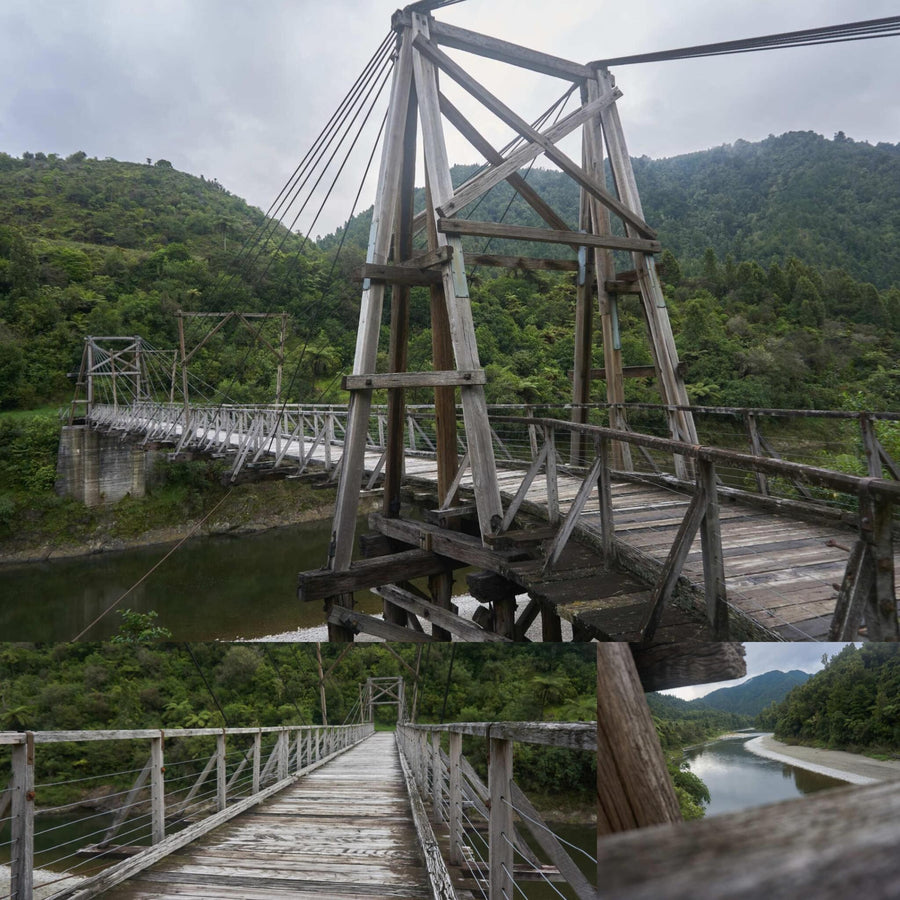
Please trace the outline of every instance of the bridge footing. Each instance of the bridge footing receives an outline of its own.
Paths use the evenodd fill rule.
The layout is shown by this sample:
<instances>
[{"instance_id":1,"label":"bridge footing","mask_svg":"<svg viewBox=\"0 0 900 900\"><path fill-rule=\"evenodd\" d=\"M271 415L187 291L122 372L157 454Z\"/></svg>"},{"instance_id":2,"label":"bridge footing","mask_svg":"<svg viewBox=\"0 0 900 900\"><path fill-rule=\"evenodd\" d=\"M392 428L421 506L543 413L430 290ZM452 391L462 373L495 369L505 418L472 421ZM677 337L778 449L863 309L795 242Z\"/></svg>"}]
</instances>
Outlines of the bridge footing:
<instances>
[{"instance_id":1,"label":"bridge footing","mask_svg":"<svg viewBox=\"0 0 900 900\"><path fill-rule=\"evenodd\" d=\"M148 470L147 451L116 434L100 432L86 425L71 425L62 427L57 463L56 493L61 496L69 496L90 507L116 502L126 496L143 497L146 489L146 477Z\"/></svg>"}]
</instances>

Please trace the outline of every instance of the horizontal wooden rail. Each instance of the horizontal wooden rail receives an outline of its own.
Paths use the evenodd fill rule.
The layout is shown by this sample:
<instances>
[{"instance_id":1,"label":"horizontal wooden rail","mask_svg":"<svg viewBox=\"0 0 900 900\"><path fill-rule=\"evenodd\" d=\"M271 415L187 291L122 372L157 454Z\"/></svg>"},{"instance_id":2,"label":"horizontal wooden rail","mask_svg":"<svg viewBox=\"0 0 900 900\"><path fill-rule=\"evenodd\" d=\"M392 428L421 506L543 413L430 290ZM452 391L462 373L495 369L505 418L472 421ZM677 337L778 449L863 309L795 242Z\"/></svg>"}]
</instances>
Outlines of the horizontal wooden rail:
<instances>
[{"instance_id":1,"label":"horizontal wooden rail","mask_svg":"<svg viewBox=\"0 0 900 900\"><path fill-rule=\"evenodd\" d=\"M474 878L489 900L514 897L519 880L547 880L567 883L579 900L596 900L598 893L513 779L513 746L515 742L556 746L595 752L597 745L597 723L496 722L397 726L398 745L420 795L430 800L431 819L447 837L445 852L449 865ZM476 736L488 741L488 781L485 785L462 753L462 736ZM482 828L487 834L487 859L482 861L469 843ZM551 861L551 866L542 865L520 830L527 830ZM441 735L447 734L447 753L441 747ZM516 855L522 857L523 865L515 865Z\"/></svg>"},{"instance_id":2,"label":"horizontal wooden rail","mask_svg":"<svg viewBox=\"0 0 900 900\"><path fill-rule=\"evenodd\" d=\"M65 896L87 897L113 886L228 819L291 784L297 778L369 736L375 730L371 722L337 726L267 726L263 727L100 730L96 731L0 732L0 745L12 746L11 809L11 900L31 900L33 893L35 816L40 813L41 785L35 783L35 764L39 746L104 741L148 741L149 761L139 773L124 805L105 835L86 850L98 856L109 852L109 844L133 809L139 792L148 790L151 846L81 882ZM196 737L215 737L215 749L198 776L174 776L175 764L166 775L165 742ZM238 736L251 736L252 742L230 780L226 780L226 740ZM180 818L193 800L194 813L204 805L210 810L202 820L173 835L165 834L169 817ZM185 777L190 784L177 790L178 801L167 808L166 781ZM249 796L235 797L233 782L246 767L245 781L252 783ZM199 805L195 798L203 782L215 777L215 794ZM266 760L263 756L262 736L276 737ZM77 858L69 845L66 858Z\"/></svg>"}]
</instances>

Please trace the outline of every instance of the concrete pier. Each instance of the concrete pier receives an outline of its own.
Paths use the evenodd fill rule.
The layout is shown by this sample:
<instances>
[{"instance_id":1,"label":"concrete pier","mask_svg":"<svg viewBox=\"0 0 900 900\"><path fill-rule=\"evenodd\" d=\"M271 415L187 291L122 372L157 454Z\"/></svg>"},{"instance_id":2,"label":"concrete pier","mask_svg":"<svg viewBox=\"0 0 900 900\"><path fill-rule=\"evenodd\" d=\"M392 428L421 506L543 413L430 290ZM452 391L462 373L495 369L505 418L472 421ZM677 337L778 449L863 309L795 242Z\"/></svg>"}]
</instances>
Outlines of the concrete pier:
<instances>
[{"instance_id":1,"label":"concrete pier","mask_svg":"<svg viewBox=\"0 0 900 900\"><path fill-rule=\"evenodd\" d=\"M70 496L90 507L116 502L127 495L141 497L145 495L146 453L143 448L117 434L98 432L84 425L63 426L61 433L57 465L56 493L62 496Z\"/></svg>"}]
</instances>

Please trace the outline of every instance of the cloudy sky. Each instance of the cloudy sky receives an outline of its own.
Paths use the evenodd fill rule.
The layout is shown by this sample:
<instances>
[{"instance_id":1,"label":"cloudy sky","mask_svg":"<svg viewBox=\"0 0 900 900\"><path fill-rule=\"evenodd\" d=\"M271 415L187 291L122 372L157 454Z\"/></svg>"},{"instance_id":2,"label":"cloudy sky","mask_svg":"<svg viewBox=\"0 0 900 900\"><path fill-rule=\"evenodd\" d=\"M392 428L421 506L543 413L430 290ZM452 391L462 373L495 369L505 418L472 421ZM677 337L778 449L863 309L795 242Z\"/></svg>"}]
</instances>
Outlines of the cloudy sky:
<instances>
[{"instance_id":1,"label":"cloudy sky","mask_svg":"<svg viewBox=\"0 0 900 900\"><path fill-rule=\"evenodd\" d=\"M395 5L389 0L154 0L4 0L0 6L0 149L17 157L27 150L67 155L75 151L127 161L167 158L179 169L219 180L226 188L266 210L387 32ZM900 142L900 37L622 68L613 71L624 94L620 107L631 154L657 158L793 130L812 130L830 137L840 129L856 140ZM897 4L883 0L634 0L570 0L556 5L540 0L469 0L436 13L443 20L581 62L609 57L895 15ZM456 57L520 112L537 115L563 90L562 82L521 73L512 78L505 68L460 54ZM334 202L315 225L314 234L330 230L347 217L371 143L360 140L361 158L349 164ZM453 162L480 162L475 153L451 141ZM484 119L479 124L497 146L505 142L505 131ZM370 183L361 204L368 206L375 192Z\"/></svg>"},{"instance_id":2,"label":"cloudy sky","mask_svg":"<svg viewBox=\"0 0 900 900\"><path fill-rule=\"evenodd\" d=\"M748 679L772 670L788 671L797 669L805 672L814 673L823 668L822 655L830 657L840 652L847 645L843 643L815 643L749 642L744 644L746 651L747 674L745 678L727 682L676 689L666 692L688 700L703 696L708 693L721 687L731 687L742 683Z\"/></svg>"}]
</instances>

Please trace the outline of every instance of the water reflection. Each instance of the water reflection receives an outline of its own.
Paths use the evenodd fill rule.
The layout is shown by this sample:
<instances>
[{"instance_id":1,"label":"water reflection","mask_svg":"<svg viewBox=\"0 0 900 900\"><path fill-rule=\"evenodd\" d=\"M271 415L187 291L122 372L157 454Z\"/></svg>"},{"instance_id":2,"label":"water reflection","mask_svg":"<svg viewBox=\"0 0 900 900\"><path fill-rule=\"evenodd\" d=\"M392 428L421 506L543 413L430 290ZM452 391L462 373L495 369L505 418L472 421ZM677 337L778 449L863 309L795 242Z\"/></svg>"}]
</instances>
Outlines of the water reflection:
<instances>
[{"instance_id":1,"label":"water reflection","mask_svg":"<svg viewBox=\"0 0 900 900\"><path fill-rule=\"evenodd\" d=\"M690 766L690 770L706 783L711 798L706 815L715 815L794 798L832 787L845 785L840 780L758 756L745 748L746 741L759 735L755 733L715 741L684 751Z\"/></svg>"},{"instance_id":2,"label":"water reflection","mask_svg":"<svg viewBox=\"0 0 900 900\"><path fill-rule=\"evenodd\" d=\"M296 596L298 572L325 564L330 536L330 522L315 522L236 537L200 538L186 543L148 577L148 573L172 548L154 547L0 569L0 635L6 641L61 641L70 640L128 590L147 576L120 605L138 611L157 610L159 623L170 629L175 639L193 641L258 637L301 627L312 627L324 623L322 603L301 604ZM113 612L86 636L92 640L106 639L118 630L121 618ZM362 611L377 612L382 602L368 592L360 592L356 598Z\"/></svg>"}]
</instances>

